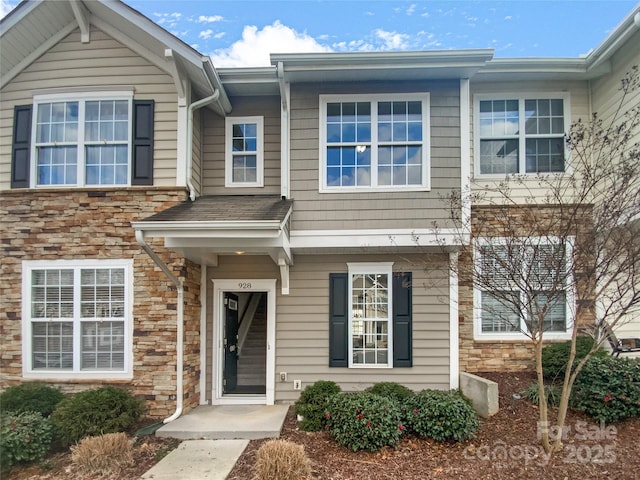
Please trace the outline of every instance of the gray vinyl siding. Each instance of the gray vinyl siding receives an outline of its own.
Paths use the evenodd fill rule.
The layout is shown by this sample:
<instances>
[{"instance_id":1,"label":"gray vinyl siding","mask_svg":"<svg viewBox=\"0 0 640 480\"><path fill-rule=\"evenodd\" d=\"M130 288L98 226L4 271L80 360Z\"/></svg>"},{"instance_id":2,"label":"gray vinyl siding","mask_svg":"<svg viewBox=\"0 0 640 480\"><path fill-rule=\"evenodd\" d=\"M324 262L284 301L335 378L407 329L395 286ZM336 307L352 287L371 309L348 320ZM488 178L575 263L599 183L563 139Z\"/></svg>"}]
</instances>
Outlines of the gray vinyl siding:
<instances>
[{"instance_id":1,"label":"gray vinyl siding","mask_svg":"<svg viewBox=\"0 0 640 480\"><path fill-rule=\"evenodd\" d=\"M239 256L219 255L217 267L208 267L206 283L206 300L207 306L206 317L206 398L210 403L212 388L212 369L217 367L214 363L213 336L214 328L213 313L216 307L213 303L213 280L218 279L270 279L279 278L279 269L269 256Z\"/></svg>"},{"instance_id":2,"label":"gray vinyl siding","mask_svg":"<svg viewBox=\"0 0 640 480\"><path fill-rule=\"evenodd\" d=\"M637 45L640 45L640 31L637 31L633 37L627 41L626 45L615 54L610 61L612 69L611 73L598 79L592 81L592 98L593 112L597 113L599 118L606 124L612 121L620 104L622 93L620 89L621 81L633 66L640 66L640 50ZM626 98L621 113L640 104L640 89L636 89L631 95ZM640 141L640 131L636 136L635 141Z\"/></svg>"},{"instance_id":3,"label":"gray vinyl siding","mask_svg":"<svg viewBox=\"0 0 640 480\"><path fill-rule=\"evenodd\" d=\"M295 202L291 230L380 229L427 228L432 226L432 221L438 220L441 226L446 226L447 215L439 196L460 188L460 158L459 81L454 81L353 84L291 85L291 151L290 155L291 173L291 195ZM319 193L320 182L319 177L319 94L404 93L408 92L430 93L430 161L431 191L404 192Z\"/></svg>"},{"instance_id":4,"label":"gray vinyl siding","mask_svg":"<svg viewBox=\"0 0 640 480\"><path fill-rule=\"evenodd\" d=\"M0 190L9 189L13 117L13 108L17 105L31 104L35 93L54 89L63 93L65 88L74 89L105 87L112 89L134 87L134 99L155 100L155 110L154 185L159 186L174 186L176 175L177 97L175 87L171 77L125 46L92 26L90 44L81 44L79 29L72 33L26 68L0 91L2 101L0 107Z\"/></svg>"},{"instance_id":5,"label":"gray vinyl siding","mask_svg":"<svg viewBox=\"0 0 640 480\"><path fill-rule=\"evenodd\" d=\"M225 118L219 116L208 110L203 111L204 120L203 125L203 166L202 191L203 195L233 195L280 194L281 156L281 143L280 102L279 97L271 96L257 96L253 97L235 97L231 98L233 109L228 117L253 116L264 116L264 188L225 188Z\"/></svg>"},{"instance_id":6,"label":"gray vinyl siding","mask_svg":"<svg viewBox=\"0 0 640 480\"><path fill-rule=\"evenodd\" d=\"M293 402L300 393L292 388L292 379L300 379L304 387L318 380L334 380L346 391L361 390L379 381L396 381L416 390L427 388L449 389L449 333L450 325L448 255L297 255L295 264L290 269L290 295L281 295L279 281L276 304L276 375L287 371L289 382L275 381L275 402ZM413 276L412 302L413 306L413 368L329 368L328 363L329 340L328 335L329 287L329 273L347 272L347 262L394 262L393 271L411 271ZM207 283L207 400L211 394L211 372L214 367L211 347L213 327L212 279L251 278L279 278L279 271L270 258L250 256L220 256L218 268L208 268Z\"/></svg>"},{"instance_id":7,"label":"gray vinyl siding","mask_svg":"<svg viewBox=\"0 0 640 480\"><path fill-rule=\"evenodd\" d=\"M202 113L200 109L194 111L193 124L192 162L192 180L194 187L197 192L201 192L202 168L202 149L203 145L202 130Z\"/></svg>"}]
</instances>

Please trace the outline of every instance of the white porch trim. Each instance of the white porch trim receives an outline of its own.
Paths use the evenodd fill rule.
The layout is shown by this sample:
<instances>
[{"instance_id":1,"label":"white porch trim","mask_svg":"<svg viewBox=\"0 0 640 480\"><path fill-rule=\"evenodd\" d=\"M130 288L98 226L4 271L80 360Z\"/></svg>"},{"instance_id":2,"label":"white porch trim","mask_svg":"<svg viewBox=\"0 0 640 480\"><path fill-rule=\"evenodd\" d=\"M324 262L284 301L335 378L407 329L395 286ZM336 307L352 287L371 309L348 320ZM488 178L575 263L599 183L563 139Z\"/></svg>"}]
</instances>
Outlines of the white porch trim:
<instances>
[{"instance_id":1,"label":"white porch trim","mask_svg":"<svg viewBox=\"0 0 640 480\"><path fill-rule=\"evenodd\" d=\"M354 230L298 230L290 232L290 245L292 250L310 248L343 248L384 247L414 247L455 246L460 245L459 232L453 229L442 229L437 231L433 229L358 229Z\"/></svg>"},{"instance_id":2,"label":"white porch trim","mask_svg":"<svg viewBox=\"0 0 640 480\"><path fill-rule=\"evenodd\" d=\"M450 389L457 389L459 386L459 326L458 321L459 315L459 311L458 266L458 252L451 252L449 258L449 288L450 306L449 304L450 324L449 333L450 337L449 342L450 358L449 362L450 374Z\"/></svg>"}]
</instances>

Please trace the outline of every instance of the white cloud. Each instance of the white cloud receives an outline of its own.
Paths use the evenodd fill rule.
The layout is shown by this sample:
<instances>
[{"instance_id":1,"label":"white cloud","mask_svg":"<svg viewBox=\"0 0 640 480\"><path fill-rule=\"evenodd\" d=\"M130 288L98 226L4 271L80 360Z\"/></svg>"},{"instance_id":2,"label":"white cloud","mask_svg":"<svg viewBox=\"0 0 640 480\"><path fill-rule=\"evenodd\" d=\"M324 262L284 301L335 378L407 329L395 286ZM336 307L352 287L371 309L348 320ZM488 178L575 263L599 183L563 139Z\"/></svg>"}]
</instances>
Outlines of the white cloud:
<instances>
[{"instance_id":1,"label":"white cloud","mask_svg":"<svg viewBox=\"0 0 640 480\"><path fill-rule=\"evenodd\" d=\"M509 15L507 16L506 17L505 15L504 20L512 20L513 17Z\"/></svg>"},{"instance_id":2,"label":"white cloud","mask_svg":"<svg viewBox=\"0 0 640 480\"><path fill-rule=\"evenodd\" d=\"M324 52L332 51L329 47L319 43L312 37L305 33L300 33L276 20L272 25L268 25L260 30L255 26L248 25L244 27L241 40L234 43L228 48L217 50L211 55L213 63L216 67L270 66L269 53L297 53Z\"/></svg>"},{"instance_id":3,"label":"white cloud","mask_svg":"<svg viewBox=\"0 0 640 480\"><path fill-rule=\"evenodd\" d=\"M218 15L214 15L208 16L200 15L198 18L197 23L213 23L222 21L224 19L222 16Z\"/></svg>"},{"instance_id":4,"label":"white cloud","mask_svg":"<svg viewBox=\"0 0 640 480\"><path fill-rule=\"evenodd\" d=\"M391 32L380 29L377 29L373 32L376 38L382 41L382 46L384 49L391 50L405 49L409 47L408 46L409 35L399 33L395 32Z\"/></svg>"},{"instance_id":5,"label":"white cloud","mask_svg":"<svg viewBox=\"0 0 640 480\"><path fill-rule=\"evenodd\" d=\"M206 29L208 30L201 31L198 36L200 38L205 40L209 39L212 35L213 34L213 30L211 29Z\"/></svg>"},{"instance_id":6,"label":"white cloud","mask_svg":"<svg viewBox=\"0 0 640 480\"><path fill-rule=\"evenodd\" d=\"M411 4L405 12L407 16L411 16L414 12L416 8L416 4Z\"/></svg>"},{"instance_id":7,"label":"white cloud","mask_svg":"<svg viewBox=\"0 0 640 480\"><path fill-rule=\"evenodd\" d=\"M0 18L4 18L10 11L16 7L17 3L10 3L9 1L5 0L0 0Z\"/></svg>"},{"instance_id":8,"label":"white cloud","mask_svg":"<svg viewBox=\"0 0 640 480\"><path fill-rule=\"evenodd\" d=\"M158 18L157 23L162 26L168 29L172 29L176 27L178 23L182 16L182 14L178 12L172 13L154 13L153 15Z\"/></svg>"},{"instance_id":9,"label":"white cloud","mask_svg":"<svg viewBox=\"0 0 640 480\"><path fill-rule=\"evenodd\" d=\"M216 34L212 38L219 39L225 36L226 34L226 32L220 32Z\"/></svg>"}]
</instances>

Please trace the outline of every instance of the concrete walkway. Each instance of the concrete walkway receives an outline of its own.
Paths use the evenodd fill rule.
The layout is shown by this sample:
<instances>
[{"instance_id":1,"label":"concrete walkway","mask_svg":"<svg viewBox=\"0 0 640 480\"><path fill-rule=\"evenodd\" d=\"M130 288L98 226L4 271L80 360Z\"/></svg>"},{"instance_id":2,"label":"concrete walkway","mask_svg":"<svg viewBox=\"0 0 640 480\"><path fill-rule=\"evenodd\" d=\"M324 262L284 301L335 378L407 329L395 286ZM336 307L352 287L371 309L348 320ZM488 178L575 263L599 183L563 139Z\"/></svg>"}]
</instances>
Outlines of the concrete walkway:
<instances>
[{"instance_id":1,"label":"concrete walkway","mask_svg":"<svg viewBox=\"0 0 640 480\"><path fill-rule=\"evenodd\" d=\"M160 437L170 437L184 440L193 439L250 439L275 438L279 436L289 407L288 405L219 405L217 406L200 406L159 429L155 434Z\"/></svg>"},{"instance_id":2,"label":"concrete walkway","mask_svg":"<svg viewBox=\"0 0 640 480\"><path fill-rule=\"evenodd\" d=\"M225 480L250 440L189 440L182 443L142 476L140 480Z\"/></svg>"},{"instance_id":3,"label":"concrete walkway","mask_svg":"<svg viewBox=\"0 0 640 480\"><path fill-rule=\"evenodd\" d=\"M225 480L251 439L272 438L279 437L289 406L285 405L226 405L224 406L200 406L159 429L155 434L160 437L168 437L186 440L142 476L140 480Z\"/></svg>"}]
</instances>

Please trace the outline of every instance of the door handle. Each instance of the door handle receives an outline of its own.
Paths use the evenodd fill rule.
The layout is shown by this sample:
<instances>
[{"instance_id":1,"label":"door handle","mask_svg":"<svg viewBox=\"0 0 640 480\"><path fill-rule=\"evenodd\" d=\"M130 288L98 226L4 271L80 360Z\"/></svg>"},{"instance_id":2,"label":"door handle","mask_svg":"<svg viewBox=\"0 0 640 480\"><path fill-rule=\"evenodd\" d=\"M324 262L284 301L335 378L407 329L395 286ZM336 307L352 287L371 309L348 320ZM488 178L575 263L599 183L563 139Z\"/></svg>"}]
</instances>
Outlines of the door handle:
<instances>
[{"instance_id":1,"label":"door handle","mask_svg":"<svg viewBox=\"0 0 640 480\"><path fill-rule=\"evenodd\" d=\"M236 351L236 345L230 345L229 347L229 351L232 352Z\"/></svg>"}]
</instances>

